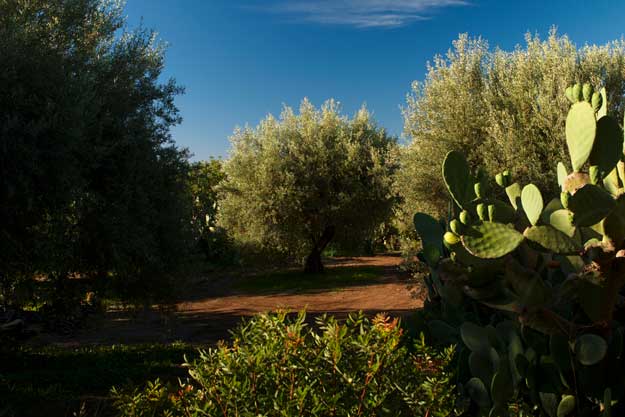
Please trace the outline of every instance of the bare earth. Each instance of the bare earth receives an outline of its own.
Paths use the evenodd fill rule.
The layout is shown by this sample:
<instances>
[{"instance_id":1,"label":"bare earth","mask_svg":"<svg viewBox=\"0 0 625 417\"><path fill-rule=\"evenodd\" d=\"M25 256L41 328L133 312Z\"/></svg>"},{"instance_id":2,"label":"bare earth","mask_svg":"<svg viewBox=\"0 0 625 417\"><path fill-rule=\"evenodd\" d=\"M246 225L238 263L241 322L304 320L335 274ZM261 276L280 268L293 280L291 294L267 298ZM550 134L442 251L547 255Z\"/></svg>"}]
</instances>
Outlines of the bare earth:
<instances>
[{"instance_id":1,"label":"bare earth","mask_svg":"<svg viewBox=\"0 0 625 417\"><path fill-rule=\"evenodd\" d=\"M375 283L338 289L321 290L298 293L293 291L276 293L252 294L233 291L230 287L232 279L224 279L205 283L194 288L188 300L180 302L167 310L153 310L132 314L127 311L109 311L103 320L69 339L48 340L55 343L67 346L87 344L140 343L167 342L179 340L192 343L212 343L228 337L228 330L236 326L243 317L259 312L273 311L277 309L299 310L306 309L310 316L326 313L341 317L353 312L361 310L368 314L383 312L399 316L408 314L422 306L422 298L414 295L418 290L405 274L401 274L397 268L402 258L393 256L375 256L377 257L336 258L329 263L328 268L339 268L345 266L374 266L383 267L383 273Z\"/></svg>"}]
</instances>

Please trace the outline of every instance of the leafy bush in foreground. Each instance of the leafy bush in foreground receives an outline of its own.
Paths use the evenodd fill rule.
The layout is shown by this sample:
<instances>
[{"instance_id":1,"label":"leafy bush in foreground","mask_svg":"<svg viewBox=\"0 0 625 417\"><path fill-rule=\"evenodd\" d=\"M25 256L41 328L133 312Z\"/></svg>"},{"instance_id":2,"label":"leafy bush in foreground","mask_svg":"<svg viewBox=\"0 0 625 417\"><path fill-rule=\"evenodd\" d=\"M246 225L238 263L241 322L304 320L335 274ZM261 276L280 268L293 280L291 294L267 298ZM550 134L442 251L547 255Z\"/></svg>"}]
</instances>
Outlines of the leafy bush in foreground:
<instances>
[{"instance_id":1,"label":"leafy bush in foreground","mask_svg":"<svg viewBox=\"0 0 625 417\"><path fill-rule=\"evenodd\" d=\"M361 315L350 316L344 324L331 317L320 317L315 328L306 326L304 312L292 319L285 313L257 315L234 332L232 344L221 344L215 349L200 352L200 359L186 365L191 378L175 387L165 386L158 381L148 384L147 389L130 392L113 391L117 407L122 416L174 415L207 416L330 416L444 416L452 414L455 402L454 391L447 368L453 353L451 347L440 354L427 347L422 340L418 341L412 354L402 342L402 331L396 320L380 314L371 320Z\"/></svg>"},{"instance_id":2,"label":"leafy bush in foreground","mask_svg":"<svg viewBox=\"0 0 625 417\"><path fill-rule=\"evenodd\" d=\"M449 222L447 232L431 217L418 213L413 220L425 248L421 256L430 267L429 285L432 299L442 301L441 320L430 320L431 332L440 339L451 341L462 339L467 349L462 352L468 366L465 389L482 415L506 416L511 402L525 402L549 417L623 415L623 399L625 395L624 356L625 311L622 292L625 285L625 165L623 151L623 132L617 120L607 114L607 94L595 92L589 83L566 88L566 96L572 103L566 122L566 137L573 173L559 162L557 172L561 192L546 204L538 187L513 183L508 172L497 174L494 180L501 189L498 194L482 175L473 176L463 155L452 150L443 163L443 180L453 200L454 219ZM506 194L509 204L497 199Z\"/></svg>"}]
</instances>

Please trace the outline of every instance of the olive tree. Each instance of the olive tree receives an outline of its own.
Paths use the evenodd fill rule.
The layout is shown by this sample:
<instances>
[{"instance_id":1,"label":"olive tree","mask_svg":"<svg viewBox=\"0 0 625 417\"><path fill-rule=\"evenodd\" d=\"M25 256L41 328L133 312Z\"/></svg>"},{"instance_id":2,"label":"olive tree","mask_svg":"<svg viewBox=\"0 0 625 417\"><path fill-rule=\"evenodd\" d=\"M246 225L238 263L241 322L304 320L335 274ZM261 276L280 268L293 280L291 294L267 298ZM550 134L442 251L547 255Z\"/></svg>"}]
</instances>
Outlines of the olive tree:
<instances>
[{"instance_id":1,"label":"olive tree","mask_svg":"<svg viewBox=\"0 0 625 417\"><path fill-rule=\"evenodd\" d=\"M305 272L318 272L323 269L321 254L330 242L364 242L384 220L390 216L395 199L392 193L392 173L396 167L394 153L397 142L376 125L368 111L363 107L351 118L341 115L339 105L333 100L328 101L318 110L307 100L303 100L297 115L292 108L285 107L279 119L270 115L255 128L237 129L231 139L230 158L225 164L226 179L219 217L221 223L239 243L277 251L289 256L306 256Z\"/></svg>"},{"instance_id":2,"label":"olive tree","mask_svg":"<svg viewBox=\"0 0 625 417\"><path fill-rule=\"evenodd\" d=\"M557 185L554 168L558 161L566 161L565 148L564 125L569 103L564 94L565 88L576 82L591 81L595 88L606 87L611 109L620 119L623 113L622 98L625 91L625 41L621 40L598 46L576 47L567 36L559 36L553 29L546 40L527 34L526 44L511 51L490 48L485 40L461 35L445 56L436 56L428 69L425 81L414 82L403 111L406 135L411 142L402 150L402 167L397 176L397 188L404 200L399 218L404 231L412 229L412 215L418 210L441 216L446 211L448 202L440 176L440 167L445 154L451 150L459 150L465 154L473 169L479 164L492 174L508 168L520 183L532 182L545 191L555 191Z\"/></svg>"},{"instance_id":3,"label":"olive tree","mask_svg":"<svg viewBox=\"0 0 625 417\"><path fill-rule=\"evenodd\" d=\"M32 282L35 276L51 279L62 287L70 274L91 275L103 278L113 276L134 288L135 293L144 294L162 287L154 283L155 277L169 275L181 261L187 243L192 200L184 188L188 169L187 151L175 147L169 129L181 120L173 98L182 91L173 80L161 82L164 60L164 49L151 32L141 29L129 30L124 19L123 3L115 0L0 0L0 184L0 281L4 302L9 299L19 281Z\"/></svg>"}]
</instances>

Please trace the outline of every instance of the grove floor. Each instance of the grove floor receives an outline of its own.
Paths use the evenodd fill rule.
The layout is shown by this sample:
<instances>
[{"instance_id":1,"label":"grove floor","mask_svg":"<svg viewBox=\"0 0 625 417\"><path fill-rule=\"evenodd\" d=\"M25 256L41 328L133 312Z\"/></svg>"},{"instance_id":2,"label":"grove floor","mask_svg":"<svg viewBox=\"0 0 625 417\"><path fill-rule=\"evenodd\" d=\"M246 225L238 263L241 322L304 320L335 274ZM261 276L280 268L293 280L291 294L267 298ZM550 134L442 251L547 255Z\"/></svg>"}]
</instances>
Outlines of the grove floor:
<instances>
[{"instance_id":1,"label":"grove floor","mask_svg":"<svg viewBox=\"0 0 625 417\"><path fill-rule=\"evenodd\" d=\"M286 288L259 290L240 285L242 280L253 283L254 276L227 276L198 280L181 301L167 308L145 310L138 313L122 309L113 309L107 312L104 318L79 332L74 337L42 341L68 347L89 344L128 344L182 341L190 343L212 344L229 336L228 331L237 326L241 319L259 312L265 312L280 309L296 310L306 309L310 317L324 313L344 317L351 312L362 311L368 314L384 312L397 316L403 316L422 306L421 288L411 281L408 274L401 273L398 267L402 260L399 256L384 255L371 257L343 258L334 258L327 261L328 272L367 271L368 278L361 283L357 281L349 285L310 289Z\"/></svg>"}]
</instances>

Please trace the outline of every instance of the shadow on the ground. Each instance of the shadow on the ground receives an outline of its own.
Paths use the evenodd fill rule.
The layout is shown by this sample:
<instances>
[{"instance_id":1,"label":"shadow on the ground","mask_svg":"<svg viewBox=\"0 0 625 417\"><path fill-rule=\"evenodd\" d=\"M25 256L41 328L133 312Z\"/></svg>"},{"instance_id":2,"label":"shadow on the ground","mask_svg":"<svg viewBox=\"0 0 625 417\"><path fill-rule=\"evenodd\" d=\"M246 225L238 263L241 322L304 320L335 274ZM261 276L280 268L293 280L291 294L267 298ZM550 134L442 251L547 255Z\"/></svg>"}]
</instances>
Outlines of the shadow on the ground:
<instances>
[{"instance_id":1,"label":"shadow on the ground","mask_svg":"<svg viewBox=\"0 0 625 417\"><path fill-rule=\"evenodd\" d=\"M208 277L193 284L179 296L178 302L190 302L220 297L236 295L260 295L311 294L332 291L350 287L378 285L390 282L402 281L409 282L410 275L399 270L395 257L389 256L389 262L385 265L376 264L368 265L358 264L360 258L351 258L329 259L323 273L306 274L299 267L273 271L266 271L236 276Z\"/></svg>"}]
</instances>

